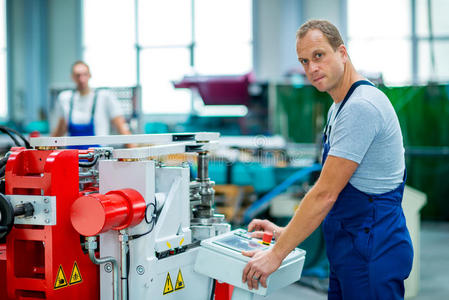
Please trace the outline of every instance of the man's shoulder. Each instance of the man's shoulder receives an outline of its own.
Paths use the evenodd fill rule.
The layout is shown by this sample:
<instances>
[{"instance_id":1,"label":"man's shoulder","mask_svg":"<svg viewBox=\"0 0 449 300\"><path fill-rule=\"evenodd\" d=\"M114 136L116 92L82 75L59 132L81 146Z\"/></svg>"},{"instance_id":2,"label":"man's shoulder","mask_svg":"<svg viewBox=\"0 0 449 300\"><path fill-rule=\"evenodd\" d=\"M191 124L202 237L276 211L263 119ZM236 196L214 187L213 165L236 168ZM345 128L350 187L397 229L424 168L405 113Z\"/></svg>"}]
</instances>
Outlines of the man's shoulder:
<instances>
[{"instance_id":1,"label":"man's shoulder","mask_svg":"<svg viewBox=\"0 0 449 300\"><path fill-rule=\"evenodd\" d=\"M61 99L70 99L72 96L74 92L74 90L68 89L67 90L63 90L63 91L59 93L58 97Z\"/></svg>"},{"instance_id":2,"label":"man's shoulder","mask_svg":"<svg viewBox=\"0 0 449 300\"><path fill-rule=\"evenodd\" d=\"M115 94L111 91L109 89L105 89L101 88L103 89L96 89L96 91L98 99L101 99L105 101L114 101L117 99Z\"/></svg>"}]
</instances>

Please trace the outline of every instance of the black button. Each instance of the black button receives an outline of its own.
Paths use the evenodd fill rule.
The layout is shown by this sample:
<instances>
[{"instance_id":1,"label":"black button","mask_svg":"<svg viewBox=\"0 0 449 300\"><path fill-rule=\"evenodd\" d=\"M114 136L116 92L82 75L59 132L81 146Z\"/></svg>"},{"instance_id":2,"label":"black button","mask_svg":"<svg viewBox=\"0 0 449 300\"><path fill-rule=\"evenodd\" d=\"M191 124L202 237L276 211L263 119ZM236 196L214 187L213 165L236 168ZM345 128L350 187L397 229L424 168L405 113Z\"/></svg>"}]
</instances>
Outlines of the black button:
<instances>
[{"instance_id":1,"label":"black button","mask_svg":"<svg viewBox=\"0 0 449 300\"><path fill-rule=\"evenodd\" d=\"M373 202L373 198L371 197L369 197L368 201L372 203Z\"/></svg>"},{"instance_id":2,"label":"black button","mask_svg":"<svg viewBox=\"0 0 449 300\"><path fill-rule=\"evenodd\" d=\"M364 229L365 233L369 233L370 231L370 229L366 227Z\"/></svg>"}]
</instances>

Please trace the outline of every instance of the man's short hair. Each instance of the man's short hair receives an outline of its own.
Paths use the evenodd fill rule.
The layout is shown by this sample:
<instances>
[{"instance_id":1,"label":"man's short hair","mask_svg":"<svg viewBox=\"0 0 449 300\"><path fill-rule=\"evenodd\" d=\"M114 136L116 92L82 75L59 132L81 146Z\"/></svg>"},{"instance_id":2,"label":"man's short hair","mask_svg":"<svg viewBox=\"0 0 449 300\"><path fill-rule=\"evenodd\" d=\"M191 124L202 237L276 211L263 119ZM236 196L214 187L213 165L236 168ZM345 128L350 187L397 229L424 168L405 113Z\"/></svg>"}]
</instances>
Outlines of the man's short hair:
<instances>
[{"instance_id":1,"label":"man's short hair","mask_svg":"<svg viewBox=\"0 0 449 300\"><path fill-rule=\"evenodd\" d=\"M296 38L299 39L303 38L310 30L316 29L320 30L327 39L334 51L341 45L344 44L343 40L340 34L338 29L333 24L326 20L322 20L314 19L315 20L310 20L303 24L298 30L296 34Z\"/></svg>"},{"instance_id":2,"label":"man's short hair","mask_svg":"<svg viewBox=\"0 0 449 300\"><path fill-rule=\"evenodd\" d=\"M73 69L74 71L75 66L79 65L83 65L87 67L87 68L90 75L90 69L87 63L81 60L77 60L79 61L75 61L72 65L71 70L72 75L73 73Z\"/></svg>"}]
</instances>

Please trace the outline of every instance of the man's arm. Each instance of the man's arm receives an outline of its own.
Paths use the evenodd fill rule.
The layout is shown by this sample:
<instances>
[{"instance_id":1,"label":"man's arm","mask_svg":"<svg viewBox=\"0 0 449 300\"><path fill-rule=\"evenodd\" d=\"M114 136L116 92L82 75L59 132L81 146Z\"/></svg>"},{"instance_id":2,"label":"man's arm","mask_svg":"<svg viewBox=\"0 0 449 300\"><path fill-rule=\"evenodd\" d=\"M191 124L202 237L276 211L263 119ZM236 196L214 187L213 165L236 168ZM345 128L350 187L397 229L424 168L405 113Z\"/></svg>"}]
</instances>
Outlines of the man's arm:
<instances>
[{"instance_id":1,"label":"man's arm","mask_svg":"<svg viewBox=\"0 0 449 300\"><path fill-rule=\"evenodd\" d=\"M125 120L123 116L116 116L111 121L114 126L119 134L124 134L122 135L131 134L129 127Z\"/></svg>"},{"instance_id":2,"label":"man's arm","mask_svg":"<svg viewBox=\"0 0 449 300\"><path fill-rule=\"evenodd\" d=\"M64 118L60 118L57 125L51 134L51 136L55 137L64 136L67 131L67 126L66 122Z\"/></svg>"},{"instance_id":3,"label":"man's arm","mask_svg":"<svg viewBox=\"0 0 449 300\"><path fill-rule=\"evenodd\" d=\"M358 166L358 164L350 160L329 155L323 167L321 174L317 182L302 200L294 216L285 229L274 247L273 251L280 257L284 258L299 244L303 241L319 226L331 209L337 199L339 194L346 185Z\"/></svg>"},{"instance_id":4,"label":"man's arm","mask_svg":"<svg viewBox=\"0 0 449 300\"><path fill-rule=\"evenodd\" d=\"M266 288L266 283L267 277L279 267L282 261L294 248L308 237L321 223L333 206L339 194L348 182L352 175L358 167L357 163L350 160L333 156L328 156L318 180L309 192L304 197L290 222L285 228L271 251L251 252L244 253L245 255L254 256L244 269L242 278L243 282L248 282L249 288L258 288L258 282L253 278L259 278L259 282Z\"/></svg>"},{"instance_id":5,"label":"man's arm","mask_svg":"<svg viewBox=\"0 0 449 300\"><path fill-rule=\"evenodd\" d=\"M117 116L111 120L112 123L115 127L118 133L125 135L132 134L127 123L126 122L123 116ZM137 147L137 144L126 144L127 149L128 148L132 148Z\"/></svg>"}]
</instances>

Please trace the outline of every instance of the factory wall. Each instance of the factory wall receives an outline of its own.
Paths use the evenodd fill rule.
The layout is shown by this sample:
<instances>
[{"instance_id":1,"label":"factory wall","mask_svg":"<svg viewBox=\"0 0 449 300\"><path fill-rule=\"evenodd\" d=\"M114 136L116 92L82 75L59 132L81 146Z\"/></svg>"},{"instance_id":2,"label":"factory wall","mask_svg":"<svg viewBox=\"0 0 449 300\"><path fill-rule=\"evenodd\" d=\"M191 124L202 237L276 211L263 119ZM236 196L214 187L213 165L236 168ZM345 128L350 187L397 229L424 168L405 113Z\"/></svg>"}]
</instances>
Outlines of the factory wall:
<instances>
[{"instance_id":1,"label":"factory wall","mask_svg":"<svg viewBox=\"0 0 449 300\"><path fill-rule=\"evenodd\" d=\"M24 126L29 122L48 118L48 91L50 87L71 85L69 65L74 61L81 58L81 17L80 0L67 0L63 1L51 0L9 0L7 4L8 44L8 60L9 80L8 84L9 102L9 118L20 126Z\"/></svg>"}]
</instances>

